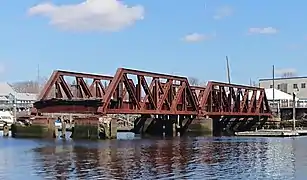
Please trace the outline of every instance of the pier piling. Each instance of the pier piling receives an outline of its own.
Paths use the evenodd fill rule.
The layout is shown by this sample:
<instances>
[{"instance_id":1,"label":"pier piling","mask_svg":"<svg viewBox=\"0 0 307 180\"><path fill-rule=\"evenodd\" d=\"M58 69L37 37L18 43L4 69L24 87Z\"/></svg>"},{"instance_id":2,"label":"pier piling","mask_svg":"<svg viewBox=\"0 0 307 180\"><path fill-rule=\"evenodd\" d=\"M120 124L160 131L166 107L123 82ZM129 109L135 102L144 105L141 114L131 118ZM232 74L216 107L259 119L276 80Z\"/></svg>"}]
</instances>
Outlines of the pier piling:
<instances>
[{"instance_id":1,"label":"pier piling","mask_svg":"<svg viewBox=\"0 0 307 180\"><path fill-rule=\"evenodd\" d=\"M9 136L9 127L7 123L6 122L3 126L3 136L5 137Z\"/></svg>"}]
</instances>

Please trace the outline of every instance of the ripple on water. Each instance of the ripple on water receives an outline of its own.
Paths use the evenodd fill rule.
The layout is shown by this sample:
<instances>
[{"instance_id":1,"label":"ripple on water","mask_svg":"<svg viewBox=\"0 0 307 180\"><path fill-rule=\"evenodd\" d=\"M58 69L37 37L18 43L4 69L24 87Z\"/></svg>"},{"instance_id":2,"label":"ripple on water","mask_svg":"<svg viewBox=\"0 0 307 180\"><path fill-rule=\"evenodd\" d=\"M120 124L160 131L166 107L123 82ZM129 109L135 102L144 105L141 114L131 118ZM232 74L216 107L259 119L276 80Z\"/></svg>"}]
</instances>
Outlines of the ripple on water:
<instances>
[{"instance_id":1,"label":"ripple on water","mask_svg":"<svg viewBox=\"0 0 307 180\"><path fill-rule=\"evenodd\" d=\"M305 171L307 168L307 153L305 153L307 146L307 138L250 138L228 137L217 138L199 137L188 137L168 139L132 139L128 134L128 140L91 141L65 141L57 140L53 141L33 140L22 140L7 138L0 139L0 179L55 179L56 177L64 179L180 179L284 179L305 178Z\"/></svg>"}]
</instances>

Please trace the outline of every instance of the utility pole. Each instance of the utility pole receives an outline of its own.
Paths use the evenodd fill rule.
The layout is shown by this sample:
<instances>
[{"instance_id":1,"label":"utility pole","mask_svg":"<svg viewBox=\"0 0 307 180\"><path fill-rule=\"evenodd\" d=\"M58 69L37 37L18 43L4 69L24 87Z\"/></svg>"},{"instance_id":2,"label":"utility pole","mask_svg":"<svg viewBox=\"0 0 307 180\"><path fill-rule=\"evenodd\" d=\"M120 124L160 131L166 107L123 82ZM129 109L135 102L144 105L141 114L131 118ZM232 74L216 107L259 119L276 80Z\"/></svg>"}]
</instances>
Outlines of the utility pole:
<instances>
[{"instance_id":1,"label":"utility pole","mask_svg":"<svg viewBox=\"0 0 307 180\"><path fill-rule=\"evenodd\" d=\"M17 121L17 101L16 94L14 94L13 107L13 117L14 117L13 121L14 125Z\"/></svg>"},{"instance_id":2,"label":"utility pole","mask_svg":"<svg viewBox=\"0 0 307 180\"><path fill-rule=\"evenodd\" d=\"M273 108L274 112L276 108L277 111L276 113L279 117L279 110L278 106L279 108L278 104L276 107L275 102L275 67L273 64L272 69L272 82L273 90L272 88L273 103ZM272 117L275 119L275 116Z\"/></svg>"},{"instance_id":3,"label":"utility pole","mask_svg":"<svg viewBox=\"0 0 307 180\"><path fill-rule=\"evenodd\" d=\"M296 104L295 106L296 95L294 91L293 94L293 131L297 130L296 129L296 125L295 121L296 115Z\"/></svg>"},{"instance_id":4,"label":"utility pole","mask_svg":"<svg viewBox=\"0 0 307 180\"><path fill-rule=\"evenodd\" d=\"M230 71L229 63L228 56L226 56L226 61L227 75L228 83L231 84Z\"/></svg>"},{"instance_id":5,"label":"utility pole","mask_svg":"<svg viewBox=\"0 0 307 180\"><path fill-rule=\"evenodd\" d=\"M273 103L275 107L275 68L273 64L272 71L272 79L273 83L272 81L273 91L273 95L272 93L273 97Z\"/></svg>"},{"instance_id":6,"label":"utility pole","mask_svg":"<svg viewBox=\"0 0 307 180\"><path fill-rule=\"evenodd\" d=\"M37 70L37 92L39 95L40 89L40 66L38 63Z\"/></svg>"}]
</instances>

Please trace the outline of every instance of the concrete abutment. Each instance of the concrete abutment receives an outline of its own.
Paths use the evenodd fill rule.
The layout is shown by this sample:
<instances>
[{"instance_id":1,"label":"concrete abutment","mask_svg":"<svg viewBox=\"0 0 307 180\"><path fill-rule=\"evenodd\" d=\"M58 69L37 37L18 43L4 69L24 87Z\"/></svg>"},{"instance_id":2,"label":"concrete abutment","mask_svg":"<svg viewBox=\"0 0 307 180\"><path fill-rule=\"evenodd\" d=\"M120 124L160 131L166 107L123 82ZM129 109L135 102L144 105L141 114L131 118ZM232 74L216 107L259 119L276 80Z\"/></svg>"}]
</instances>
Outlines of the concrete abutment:
<instances>
[{"instance_id":1,"label":"concrete abutment","mask_svg":"<svg viewBox=\"0 0 307 180\"><path fill-rule=\"evenodd\" d=\"M179 115L144 115L134 120L134 127L133 131L135 134L139 134L143 136L164 136L168 137L181 136L185 134L190 134L212 136L233 135L235 132L253 130L262 126L267 121L260 121L260 117L248 118L230 118L218 116L214 117L202 117ZM106 116L91 116L93 117L75 118L73 122L71 138L74 139L117 139L117 134L118 120L114 118ZM13 137L20 138L51 138L58 137L60 133L62 138L66 138L66 123L62 122L62 131L58 133L58 130L55 126L55 118L42 118L36 117L30 126L24 126L17 124L13 124L11 128Z\"/></svg>"},{"instance_id":2,"label":"concrete abutment","mask_svg":"<svg viewBox=\"0 0 307 180\"><path fill-rule=\"evenodd\" d=\"M186 133L190 133L198 135L212 136L214 133L214 120L212 118L206 117L196 117L187 128ZM187 120L188 119L184 120L187 121Z\"/></svg>"},{"instance_id":3,"label":"concrete abutment","mask_svg":"<svg viewBox=\"0 0 307 180\"><path fill-rule=\"evenodd\" d=\"M153 116L145 115L147 116L142 116L136 119L135 122L133 131L135 134L139 134L143 136L169 136L167 137L176 136L181 136L187 133L207 135L213 135L213 120L210 118L197 118L193 116L166 115L160 116Z\"/></svg>"},{"instance_id":4,"label":"concrete abutment","mask_svg":"<svg viewBox=\"0 0 307 180\"><path fill-rule=\"evenodd\" d=\"M37 119L33 120L31 125L27 126L21 125L16 123L11 125L11 127L12 137L17 138L53 138L55 134L55 119L51 118L35 118Z\"/></svg>"},{"instance_id":5,"label":"concrete abutment","mask_svg":"<svg viewBox=\"0 0 307 180\"><path fill-rule=\"evenodd\" d=\"M70 138L75 139L117 139L117 119L110 119L103 117L87 117L85 118L75 118L74 121L76 123L72 124L72 125ZM12 137L17 138L56 138L60 135L61 138L66 138L66 124L64 121L62 124L62 128L60 133L59 129L55 127L55 120L57 119L42 117L42 118L38 117L33 120L31 125L27 126L22 125L18 124L11 125Z\"/></svg>"},{"instance_id":6,"label":"concrete abutment","mask_svg":"<svg viewBox=\"0 0 307 180\"><path fill-rule=\"evenodd\" d=\"M71 138L74 139L116 139L117 137L117 120L115 119L110 118L106 117L89 117L85 118L81 118L75 119L75 123L72 129L72 134Z\"/></svg>"}]
</instances>

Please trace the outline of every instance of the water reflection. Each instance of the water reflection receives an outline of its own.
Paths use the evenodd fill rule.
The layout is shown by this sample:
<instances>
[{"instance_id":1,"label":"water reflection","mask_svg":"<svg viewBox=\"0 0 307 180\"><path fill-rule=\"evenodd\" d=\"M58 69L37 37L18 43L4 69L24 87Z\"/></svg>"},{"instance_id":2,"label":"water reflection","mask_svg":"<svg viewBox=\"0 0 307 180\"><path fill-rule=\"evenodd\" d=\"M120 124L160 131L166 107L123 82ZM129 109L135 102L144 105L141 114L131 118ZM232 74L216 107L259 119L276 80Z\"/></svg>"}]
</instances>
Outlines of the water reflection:
<instances>
[{"instance_id":1,"label":"water reflection","mask_svg":"<svg viewBox=\"0 0 307 180\"><path fill-rule=\"evenodd\" d=\"M89 142L58 141L54 143L48 143L33 150L34 154L34 172L40 177L44 179L54 179L54 177L65 179L289 179L302 175L295 171L298 167L307 168L306 153L302 153L296 158L295 149L301 149L297 141L302 141L306 142L306 139L295 139L235 138L210 139L206 138L187 138L163 139L145 139ZM305 159L304 163L299 163L301 159Z\"/></svg>"}]
</instances>

